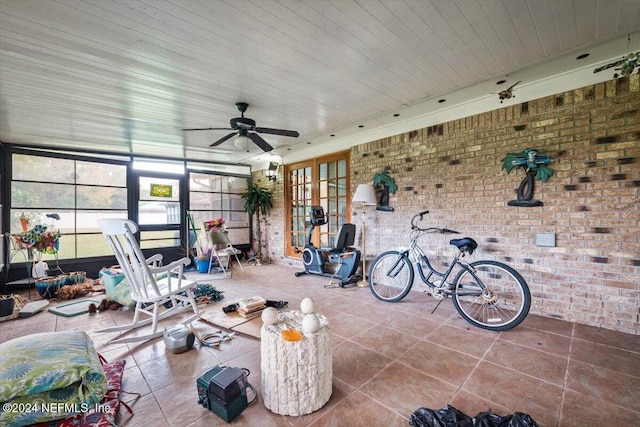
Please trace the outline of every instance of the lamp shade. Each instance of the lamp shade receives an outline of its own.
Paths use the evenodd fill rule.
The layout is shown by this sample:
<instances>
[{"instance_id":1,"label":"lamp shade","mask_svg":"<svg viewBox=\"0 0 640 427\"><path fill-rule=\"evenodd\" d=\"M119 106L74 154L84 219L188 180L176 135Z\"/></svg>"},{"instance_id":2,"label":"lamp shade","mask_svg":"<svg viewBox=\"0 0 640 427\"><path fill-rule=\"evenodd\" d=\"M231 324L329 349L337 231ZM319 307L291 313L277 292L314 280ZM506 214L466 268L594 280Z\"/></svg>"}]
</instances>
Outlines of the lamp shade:
<instances>
[{"instance_id":1,"label":"lamp shade","mask_svg":"<svg viewBox=\"0 0 640 427\"><path fill-rule=\"evenodd\" d=\"M352 203L360 203L364 205L376 205L377 203L375 190L372 184L359 184L354 195L352 199Z\"/></svg>"}]
</instances>

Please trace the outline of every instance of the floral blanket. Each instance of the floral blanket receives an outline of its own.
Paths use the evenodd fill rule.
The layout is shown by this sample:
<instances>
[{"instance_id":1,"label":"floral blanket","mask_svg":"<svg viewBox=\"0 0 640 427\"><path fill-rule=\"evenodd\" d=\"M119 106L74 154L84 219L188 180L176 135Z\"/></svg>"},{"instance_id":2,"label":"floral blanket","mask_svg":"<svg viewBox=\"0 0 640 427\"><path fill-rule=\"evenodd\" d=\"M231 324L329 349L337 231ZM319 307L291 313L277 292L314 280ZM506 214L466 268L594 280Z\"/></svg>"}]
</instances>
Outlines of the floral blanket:
<instances>
[{"instance_id":1,"label":"floral blanket","mask_svg":"<svg viewBox=\"0 0 640 427\"><path fill-rule=\"evenodd\" d=\"M101 362L92 342L84 331L61 332L33 334L11 340L0 345L0 426L17 427L48 421L82 413L99 404L107 391L107 382Z\"/></svg>"}]
</instances>

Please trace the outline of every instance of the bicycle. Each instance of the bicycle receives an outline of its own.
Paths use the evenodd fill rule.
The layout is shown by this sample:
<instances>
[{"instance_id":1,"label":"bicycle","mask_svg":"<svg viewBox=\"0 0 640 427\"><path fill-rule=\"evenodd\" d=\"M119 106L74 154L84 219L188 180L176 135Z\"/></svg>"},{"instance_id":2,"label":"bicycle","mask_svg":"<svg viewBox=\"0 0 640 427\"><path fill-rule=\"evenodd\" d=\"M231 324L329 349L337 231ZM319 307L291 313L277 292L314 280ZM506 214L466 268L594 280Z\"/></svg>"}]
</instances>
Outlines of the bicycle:
<instances>
[{"instance_id":1,"label":"bicycle","mask_svg":"<svg viewBox=\"0 0 640 427\"><path fill-rule=\"evenodd\" d=\"M431 264L425 253L417 242L420 237L429 233L460 234L456 231L443 228L421 227L424 217L430 211L424 211L414 215L411 221L410 247L385 251L371 262L368 272L368 281L371 292L377 299L387 302L396 302L402 300L410 291L413 285L416 269L423 283L429 286L429 294L440 300L433 311L437 308L444 298L451 296L454 306L463 319L480 328L495 331L504 331L514 328L524 320L530 310L531 296L527 283L515 269L501 262L488 260L482 260L469 263L461 259L467 255L471 255L478 246L477 242L471 238L453 239L449 243L459 249L445 272L437 271ZM457 265L460 269L451 283L447 280Z\"/></svg>"}]
</instances>

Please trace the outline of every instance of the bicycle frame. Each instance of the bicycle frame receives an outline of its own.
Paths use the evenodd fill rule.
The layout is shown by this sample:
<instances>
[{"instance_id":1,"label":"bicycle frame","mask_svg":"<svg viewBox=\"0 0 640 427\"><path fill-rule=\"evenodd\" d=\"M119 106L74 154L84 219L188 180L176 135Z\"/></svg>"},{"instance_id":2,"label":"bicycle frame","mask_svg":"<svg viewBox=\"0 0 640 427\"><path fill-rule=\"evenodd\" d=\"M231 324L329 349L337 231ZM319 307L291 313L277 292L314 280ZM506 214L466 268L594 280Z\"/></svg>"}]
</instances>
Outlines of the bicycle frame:
<instances>
[{"instance_id":1,"label":"bicycle frame","mask_svg":"<svg viewBox=\"0 0 640 427\"><path fill-rule=\"evenodd\" d=\"M418 274L423 283L433 289L437 289L445 295L456 295L467 296L478 295L478 291L470 292L457 292L446 287L447 280L456 266L458 266L462 269L466 270L475 278L482 289L482 293L486 293L486 289L480 278L476 275L474 269L469 263L460 260L461 253L456 254L445 272L441 272L435 269L431 264L427 256L417 242L418 238L427 233L423 232L417 232L417 234L411 238L410 248L397 248L402 253L398 260L390 269L388 274L395 275L392 272L396 269L401 259L407 259L414 267L418 272ZM439 278L439 283L433 282L429 279L434 275ZM428 274L425 274L424 264L428 270Z\"/></svg>"}]
</instances>

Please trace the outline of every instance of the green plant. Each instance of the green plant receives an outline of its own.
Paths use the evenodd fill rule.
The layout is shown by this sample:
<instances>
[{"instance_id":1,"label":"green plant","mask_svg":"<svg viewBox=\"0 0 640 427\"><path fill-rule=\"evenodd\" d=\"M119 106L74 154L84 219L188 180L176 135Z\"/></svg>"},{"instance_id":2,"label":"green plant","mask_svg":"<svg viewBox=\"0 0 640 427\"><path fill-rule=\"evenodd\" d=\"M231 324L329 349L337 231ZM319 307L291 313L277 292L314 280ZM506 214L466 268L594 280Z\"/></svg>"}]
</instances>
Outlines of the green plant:
<instances>
[{"instance_id":1,"label":"green plant","mask_svg":"<svg viewBox=\"0 0 640 427\"><path fill-rule=\"evenodd\" d=\"M387 188L390 193L395 194L398 188L396 184L394 179L390 176L387 170L381 172L374 175L373 179L373 183L374 187L378 187L380 185Z\"/></svg>"},{"instance_id":2,"label":"green plant","mask_svg":"<svg viewBox=\"0 0 640 427\"><path fill-rule=\"evenodd\" d=\"M506 170L508 174L515 168L519 167L525 169L526 174L535 172L535 179L543 182L547 181L549 177L553 175L553 170L546 165L552 162L551 158L545 154L541 154L538 149L528 148L519 153L507 153L502 160L502 170Z\"/></svg>"},{"instance_id":3,"label":"green plant","mask_svg":"<svg viewBox=\"0 0 640 427\"><path fill-rule=\"evenodd\" d=\"M271 192L268 188L261 187L257 184L253 183L242 193L241 197L245 203L245 211L251 216L256 215L258 247L257 254L260 259L262 256L262 248L260 218L261 214L265 216L267 215L273 206L273 197Z\"/></svg>"}]
</instances>

